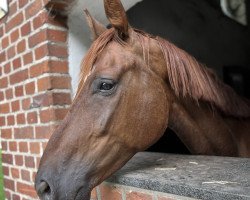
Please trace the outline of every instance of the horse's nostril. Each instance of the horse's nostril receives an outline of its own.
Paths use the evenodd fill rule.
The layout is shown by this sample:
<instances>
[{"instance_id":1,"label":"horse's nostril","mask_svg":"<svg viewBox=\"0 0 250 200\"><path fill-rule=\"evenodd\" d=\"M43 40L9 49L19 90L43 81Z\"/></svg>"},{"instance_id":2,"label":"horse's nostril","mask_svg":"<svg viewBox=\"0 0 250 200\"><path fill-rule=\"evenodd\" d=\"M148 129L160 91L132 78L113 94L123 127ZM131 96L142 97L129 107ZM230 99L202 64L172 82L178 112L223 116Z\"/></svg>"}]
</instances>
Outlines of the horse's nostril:
<instances>
[{"instance_id":1,"label":"horse's nostril","mask_svg":"<svg viewBox=\"0 0 250 200\"><path fill-rule=\"evenodd\" d=\"M49 196L51 192L51 191L50 187L48 183L44 181L43 181L38 185L37 190L38 195L42 197L47 196Z\"/></svg>"}]
</instances>

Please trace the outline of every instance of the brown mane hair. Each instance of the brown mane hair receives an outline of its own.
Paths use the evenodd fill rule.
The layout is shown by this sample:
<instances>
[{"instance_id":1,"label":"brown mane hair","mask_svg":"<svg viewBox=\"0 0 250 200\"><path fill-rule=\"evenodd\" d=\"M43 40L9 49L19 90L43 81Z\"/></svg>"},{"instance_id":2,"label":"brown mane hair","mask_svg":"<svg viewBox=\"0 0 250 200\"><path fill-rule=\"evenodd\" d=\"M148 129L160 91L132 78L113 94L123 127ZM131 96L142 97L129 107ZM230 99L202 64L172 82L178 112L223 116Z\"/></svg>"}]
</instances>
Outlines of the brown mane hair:
<instances>
[{"instance_id":1,"label":"brown mane hair","mask_svg":"<svg viewBox=\"0 0 250 200\"><path fill-rule=\"evenodd\" d=\"M211 105L216 107L226 115L241 118L245 118L250 117L250 105L248 100L243 98L236 94L234 90L225 84L215 75L213 71L197 61L196 59L184 51L180 49L171 43L161 38L156 38L161 48L164 55L167 67L169 81L172 88L177 96L185 97L188 96L197 101L202 100L211 104Z\"/></svg>"},{"instance_id":2,"label":"brown mane hair","mask_svg":"<svg viewBox=\"0 0 250 200\"><path fill-rule=\"evenodd\" d=\"M228 86L218 79L218 77L208 68L196 60L196 59L166 40L159 37L155 37L134 28L134 32L138 37L143 49L143 56L146 63L149 59L149 44L147 44L150 38L157 41L163 53L167 68L168 76L170 85L177 97L189 97L197 102L204 101L209 103L214 106L228 116L239 118L245 118L250 117L250 105L248 100L240 97ZM80 79L76 97L78 95L87 77L91 72L97 57L109 42L115 40L116 42L123 43L118 37L114 28L111 28L106 31L94 41L83 61L81 66ZM148 56L146 56L147 52Z\"/></svg>"}]
</instances>

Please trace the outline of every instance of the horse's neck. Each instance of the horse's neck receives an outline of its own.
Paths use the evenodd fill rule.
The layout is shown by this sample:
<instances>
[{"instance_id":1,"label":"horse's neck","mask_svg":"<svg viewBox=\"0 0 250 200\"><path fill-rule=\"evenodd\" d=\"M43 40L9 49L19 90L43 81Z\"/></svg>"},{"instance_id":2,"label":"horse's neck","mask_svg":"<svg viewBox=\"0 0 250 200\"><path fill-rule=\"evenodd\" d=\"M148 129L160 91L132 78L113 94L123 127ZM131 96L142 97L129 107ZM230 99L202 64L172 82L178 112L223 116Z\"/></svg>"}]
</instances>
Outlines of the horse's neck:
<instances>
[{"instance_id":1,"label":"horse's neck","mask_svg":"<svg viewBox=\"0 0 250 200\"><path fill-rule=\"evenodd\" d=\"M246 138L246 134L249 128L249 123L240 122L239 120L233 119L225 118L218 114L218 112L212 110L209 106L204 103L202 103L199 105L189 100L186 101L174 101L171 108L170 115L169 126L178 136L190 151L194 154L220 155L231 156L249 156L250 151L249 146L244 140L242 144L240 143L242 139L248 139L250 143L250 137ZM241 124L239 127L239 122Z\"/></svg>"}]
</instances>

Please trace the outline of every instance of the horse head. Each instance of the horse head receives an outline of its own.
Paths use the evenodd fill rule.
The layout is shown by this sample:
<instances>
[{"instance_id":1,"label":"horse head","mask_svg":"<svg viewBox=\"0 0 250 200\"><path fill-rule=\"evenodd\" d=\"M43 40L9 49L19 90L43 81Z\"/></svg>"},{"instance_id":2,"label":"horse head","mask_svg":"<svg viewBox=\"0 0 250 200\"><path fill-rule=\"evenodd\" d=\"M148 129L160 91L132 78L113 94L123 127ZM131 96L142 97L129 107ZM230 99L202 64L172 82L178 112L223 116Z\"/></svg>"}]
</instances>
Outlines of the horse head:
<instances>
[{"instance_id":1,"label":"horse head","mask_svg":"<svg viewBox=\"0 0 250 200\"><path fill-rule=\"evenodd\" d=\"M94 41L83 61L81 75L77 93L69 112L66 117L50 138L40 163L35 185L39 197L44 200L49 199L71 200L76 199L89 199L91 190L124 165L136 152L144 150L157 141L162 135L167 126L168 120L170 95L165 82L166 73L160 65L165 65L164 56L157 42L151 42L149 37L141 37L144 33L137 34L138 32L130 27L123 6L119 0L104 0L106 14L113 28L107 29L95 19L86 11L86 16L93 35ZM148 39L148 42L142 41Z\"/></svg>"}]
</instances>

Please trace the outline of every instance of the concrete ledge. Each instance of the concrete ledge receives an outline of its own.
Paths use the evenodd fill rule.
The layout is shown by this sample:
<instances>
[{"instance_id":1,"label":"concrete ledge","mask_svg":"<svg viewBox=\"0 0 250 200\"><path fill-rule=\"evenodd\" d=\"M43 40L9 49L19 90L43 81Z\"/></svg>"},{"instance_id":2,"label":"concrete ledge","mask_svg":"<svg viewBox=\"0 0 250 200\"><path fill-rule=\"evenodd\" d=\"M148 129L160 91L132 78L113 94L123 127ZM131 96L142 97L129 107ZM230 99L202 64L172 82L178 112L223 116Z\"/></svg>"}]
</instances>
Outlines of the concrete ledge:
<instances>
[{"instance_id":1,"label":"concrete ledge","mask_svg":"<svg viewBox=\"0 0 250 200\"><path fill-rule=\"evenodd\" d=\"M137 154L119 171L110 178L107 182L134 187L149 190L172 194L182 196L200 199L245 200L250 200L250 159L222 157L208 156L197 156L179 155L143 152Z\"/></svg>"}]
</instances>

